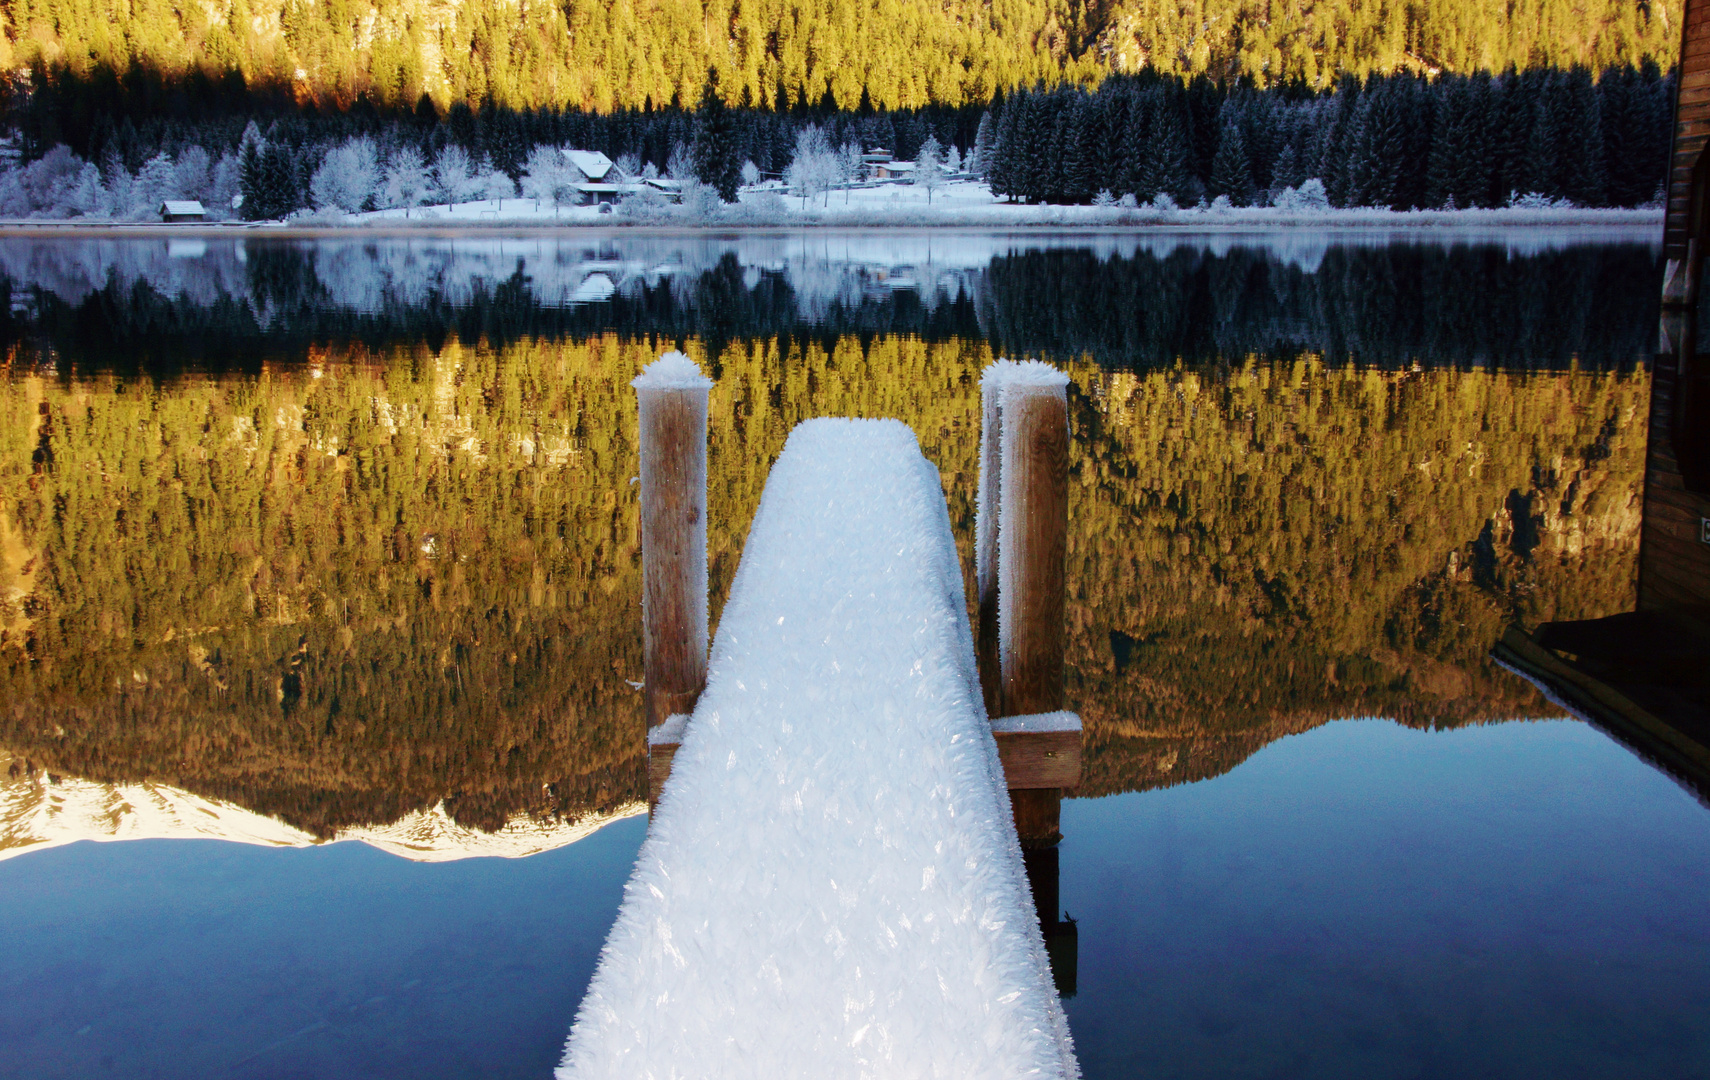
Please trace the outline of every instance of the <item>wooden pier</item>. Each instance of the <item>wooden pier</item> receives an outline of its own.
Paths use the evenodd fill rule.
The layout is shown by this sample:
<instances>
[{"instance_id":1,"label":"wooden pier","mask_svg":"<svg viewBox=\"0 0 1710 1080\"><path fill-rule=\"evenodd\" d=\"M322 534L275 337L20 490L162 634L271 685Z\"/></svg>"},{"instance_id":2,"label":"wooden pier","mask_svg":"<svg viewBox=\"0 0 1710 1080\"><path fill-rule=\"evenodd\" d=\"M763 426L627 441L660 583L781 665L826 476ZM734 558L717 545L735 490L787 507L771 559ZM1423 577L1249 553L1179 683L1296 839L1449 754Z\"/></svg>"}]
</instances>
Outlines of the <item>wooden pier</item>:
<instances>
[{"instance_id":1,"label":"wooden pier","mask_svg":"<svg viewBox=\"0 0 1710 1080\"><path fill-rule=\"evenodd\" d=\"M1069 1077L1079 1075L1056 987L1073 981L1073 924L1056 919L1055 849L1061 791L1079 783L1080 722L1063 709L1063 566L1066 538L1068 432L1064 376L1041 364L996 364L985 380L979 557L980 665L940 477L906 426L894 421L814 420L795 429L768 480L711 653L704 690L681 679L705 616L704 495L669 490L651 506L650 475L703 478L706 386L684 357L668 357L637 380L644 412L642 462L644 544L665 536L671 558L644 556L645 600L653 817L616 923L576 1020L559 1077L944 1075ZM702 461L671 465L669 453Z\"/></svg>"}]
</instances>

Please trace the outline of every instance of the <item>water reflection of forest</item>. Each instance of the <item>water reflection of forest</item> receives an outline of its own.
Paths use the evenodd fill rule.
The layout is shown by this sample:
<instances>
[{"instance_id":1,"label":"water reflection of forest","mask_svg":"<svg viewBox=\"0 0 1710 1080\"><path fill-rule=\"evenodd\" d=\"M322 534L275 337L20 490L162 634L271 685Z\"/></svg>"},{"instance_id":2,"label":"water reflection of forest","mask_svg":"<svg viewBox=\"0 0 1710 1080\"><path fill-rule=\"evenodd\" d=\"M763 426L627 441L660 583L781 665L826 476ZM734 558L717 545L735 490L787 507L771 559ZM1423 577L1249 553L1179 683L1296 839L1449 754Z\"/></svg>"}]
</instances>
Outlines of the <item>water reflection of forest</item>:
<instances>
[{"instance_id":1,"label":"water reflection of forest","mask_svg":"<svg viewBox=\"0 0 1710 1080\"><path fill-rule=\"evenodd\" d=\"M570 816L620 804L642 793L640 680L633 376L661 342L613 334L586 339L311 350L306 360L242 375L71 376L14 363L0 389L0 746L36 768L110 781L154 780L245 805L322 834L445 802L457 821L493 828L515 813ZM1417 725L1449 725L1554 712L1533 690L1484 656L1507 622L1586 618L1620 610L1630 601L1638 532L1648 372L1387 371L1228 354L1217 362L1121 373L1073 360L1069 695L1088 729L1085 794L1150 787L1219 774L1270 740L1335 717L1379 714ZM716 616L769 467L791 426L809 415L885 415L907 419L942 472L959 538L972 533L979 369L994 356L986 339L847 335L831 341L760 338L688 350L721 372L712 400L710 541Z\"/></svg>"},{"instance_id":2,"label":"water reflection of forest","mask_svg":"<svg viewBox=\"0 0 1710 1080\"><path fill-rule=\"evenodd\" d=\"M1373 366L1497 365L1510 369L1623 366L1649 354L1659 254L1650 242L1570 244L1535 234L1452 243L1395 242L1386 237L1338 240L1305 234L1206 239L1175 235L1108 237L1076 247L999 235L866 237L809 233L741 238L506 239L208 240L0 241L0 342L45 347L83 371L251 370L314 346L360 341L375 349L396 341L508 343L612 333L701 339L717 354L728 342L783 336L807 337L829 346L845 335L911 334L936 342L983 337L1005 352L1077 354L1111 367L1220 362L1225 357L1315 355Z\"/></svg>"}]
</instances>

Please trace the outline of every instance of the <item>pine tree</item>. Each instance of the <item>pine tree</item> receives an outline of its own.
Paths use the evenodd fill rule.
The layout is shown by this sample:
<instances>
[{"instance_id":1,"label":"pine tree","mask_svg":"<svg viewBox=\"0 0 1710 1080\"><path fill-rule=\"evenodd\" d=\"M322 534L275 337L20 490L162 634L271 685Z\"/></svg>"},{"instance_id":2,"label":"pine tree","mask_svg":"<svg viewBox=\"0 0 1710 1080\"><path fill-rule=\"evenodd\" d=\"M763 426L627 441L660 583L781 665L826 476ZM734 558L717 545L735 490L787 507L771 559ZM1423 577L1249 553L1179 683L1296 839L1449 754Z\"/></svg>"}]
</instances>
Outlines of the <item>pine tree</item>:
<instances>
[{"instance_id":1,"label":"pine tree","mask_svg":"<svg viewBox=\"0 0 1710 1080\"><path fill-rule=\"evenodd\" d=\"M1408 118L1403 97L1405 91L1397 80L1375 78L1362 95L1358 123L1359 137L1349 164L1349 204L1357 206L1388 206L1398 210L1407 208L1402 183L1403 170L1407 167Z\"/></svg>"},{"instance_id":2,"label":"pine tree","mask_svg":"<svg viewBox=\"0 0 1710 1080\"><path fill-rule=\"evenodd\" d=\"M983 177L989 175L996 138L996 127L991 110L987 109L982 114L967 169L976 176Z\"/></svg>"},{"instance_id":3,"label":"pine tree","mask_svg":"<svg viewBox=\"0 0 1710 1080\"><path fill-rule=\"evenodd\" d=\"M259 142L245 141L240 160L240 190L243 197L240 211L244 220L265 220L267 216L264 188L265 182ZM122 168L122 164L115 159L115 167Z\"/></svg>"},{"instance_id":4,"label":"pine tree","mask_svg":"<svg viewBox=\"0 0 1710 1080\"><path fill-rule=\"evenodd\" d=\"M1027 203L1037 204L1045 201L1057 163L1054 155L1057 129L1050 95L1036 92L1029 95L1023 120L1025 149L1016 163L1020 175L1020 187Z\"/></svg>"},{"instance_id":5,"label":"pine tree","mask_svg":"<svg viewBox=\"0 0 1710 1080\"><path fill-rule=\"evenodd\" d=\"M740 184L741 150L735 120L716 91L716 80L709 74L695 125L692 152L695 173L703 183L716 190L724 202L735 202Z\"/></svg>"},{"instance_id":6,"label":"pine tree","mask_svg":"<svg viewBox=\"0 0 1710 1080\"><path fill-rule=\"evenodd\" d=\"M1333 110L1321 144L1322 157L1317 164L1318 175L1325 182L1329 202L1338 208L1352 205L1357 197L1352 170L1353 163L1363 139L1362 126L1366 108L1364 101L1365 91L1359 81L1351 77L1343 77L1335 90Z\"/></svg>"},{"instance_id":7,"label":"pine tree","mask_svg":"<svg viewBox=\"0 0 1710 1080\"><path fill-rule=\"evenodd\" d=\"M1497 154L1493 132L1495 125L1493 83L1489 73L1479 72L1465 82L1464 93L1465 102L1453 166L1453 189L1457 205L1471 207L1492 207L1500 205L1496 176Z\"/></svg>"},{"instance_id":8,"label":"pine tree","mask_svg":"<svg viewBox=\"0 0 1710 1080\"><path fill-rule=\"evenodd\" d=\"M1181 206L1192 202L1193 178L1190 170L1184 117L1180 111L1170 108L1168 99L1160 99L1153 132L1144 149L1134 190L1137 200L1149 202L1160 194L1167 194Z\"/></svg>"},{"instance_id":9,"label":"pine tree","mask_svg":"<svg viewBox=\"0 0 1710 1080\"><path fill-rule=\"evenodd\" d=\"M1437 82L1433 96L1434 115L1431 130L1431 145L1428 157L1425 200L1426 207L1436 208L1452 202L1456 205L1463 205L1457 195L1462 135L1467 103L1466 89L1461 79L1446 75Z\"/></svg>"},{"instance_id":10,"label":"pine tree","mask_svg":"<svg viewBox=\"0 0 1710 1080\"><path fill-rule=\"evenodd\" d=\"M1013 199L1018 192L1013 165L1016 155L1020 114L1023 108L1023 94L1010 95L1000 110L996 123L992 146L984 162L988 184L994 194Z\"/></svg>"},{"instance_id":11,"label":"pine tree","mask_svg":"<svg viewBox=\"0 0 1710 1080\"><path fill-rule=\"evenodd\" d=\"M1137 200L1147 203L1157 192L1158 177L1148 172L1149 150L1159 108L1160 92L1150 91L1135 97L1127 111L1127 122L1121 134L1121 147L1119 153L1121 164L1117 191L1134 194Z\"/></svg>"},{"instance_id":12,"label":"pine tree","mask_svg":"<svg viewBox=\"0 0 1710 1080\"><path fill-rule=\"evenodd\" d=\"M1235 206L1248 206L1254 202L1255 188L1251 163L1237 110L1230 110L1230 114L1225 120L1214 157L1208 187L1211 196L1226 196Z\"/></svg>"},{"instance_id":13,"label":"pine tree","mask_svg":"<svg viewBox=\"0 0 1710 1080\"><path fill-rule=\"evenodd\" d=\"M1564 100L1552 112L1558 124L1553 132L1558 170L1558 186L1567 199L1580 206L1594 207L1606 205L1601 103L1589 69L1576 65L1564 76L1560 91Z\"/></svg>"},{"instance_id":14,"label":"pine tree","mask_svg":"<svg viewBox=\"0 0 1710 1080\"><path fill-rule=\"evenodd\" d=\"M1055 194L1057 201L1073 204L1082 204L1090 201L1093 193L1093 169L1088 146L1086 145L1089 107L1085 95L1076 93L1068 99L1066 108L1061 112L1060 131L1061 158L1060 179Z\"/></svg>"}]
</instances>

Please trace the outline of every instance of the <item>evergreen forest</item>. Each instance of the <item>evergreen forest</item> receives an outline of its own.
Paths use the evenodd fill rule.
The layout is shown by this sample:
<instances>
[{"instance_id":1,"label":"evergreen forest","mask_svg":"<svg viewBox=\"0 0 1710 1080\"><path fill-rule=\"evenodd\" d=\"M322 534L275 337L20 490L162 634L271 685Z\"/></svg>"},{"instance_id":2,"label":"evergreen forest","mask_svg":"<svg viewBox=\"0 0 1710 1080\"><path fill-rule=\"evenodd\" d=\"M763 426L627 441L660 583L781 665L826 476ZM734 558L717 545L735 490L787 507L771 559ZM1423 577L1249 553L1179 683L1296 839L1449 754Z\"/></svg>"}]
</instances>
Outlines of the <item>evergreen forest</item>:
<instances>
[{"instance_id":1,"label":"evergreen forest","mask_svg":"<svg viewBox=\"0 0 1710 1080\"><path fill-rule=\"evenodd\" d=\"M703 185L712 204L735 201L743 179L817 177L818 190L858 182L863 148L882 148L905 160L952 161L955 176L986 181L995 195L1027 203L1127 205L1164 211L1197 205L1278 206L1303 211L1372 206L1397 210L1521 206L1635 207L1661 199L1670 147L1674 79L1648 60L1639 67L1540 69L1466 75L1403 73L1342 78L1324 90L1146 74L1109 77L1093 90L1071 85L996 93L988 104L881 110L730 108L706 85L697 105L595 112L572 107L513 110L492 104L385 110L367 101L328 110L215 87L206 101L146 80L48 81L7 113L22 139L24 167L0 170L0 216L156 220L163 199L198 199L213 216L264 220L517 197L581 199L557 147L605 152L624 177L667 176Z\"/></svg>"},{"instance_id":2,"label":"evergreen forest","mask_svg":"<svg viewBox=\"0 0 1710 1080\"><path fill-rule=\"evenodd\" d=\"M158 76L182 84L192 100L206 87L230 84L336 110L363 99L385 107L492 103L512 110L573 109L598 113L695 104L710 71L726 104L786 110L805 105L843 110L985 105L998 93L1039 85L1094 85L1108 76L1140 73L1323 91L1344 75L1470 73L1676 64L1684 9L1678 0L1517 0L1507 3L1350 0L1328 5L1289 0L1171 0L998 0L859 4L796 0L568 0L551 4L517 4L491 0L219 0L190 6L138 0L9 0L0 13L0 66L21 82Z\"/></svg>"}]
</instances>

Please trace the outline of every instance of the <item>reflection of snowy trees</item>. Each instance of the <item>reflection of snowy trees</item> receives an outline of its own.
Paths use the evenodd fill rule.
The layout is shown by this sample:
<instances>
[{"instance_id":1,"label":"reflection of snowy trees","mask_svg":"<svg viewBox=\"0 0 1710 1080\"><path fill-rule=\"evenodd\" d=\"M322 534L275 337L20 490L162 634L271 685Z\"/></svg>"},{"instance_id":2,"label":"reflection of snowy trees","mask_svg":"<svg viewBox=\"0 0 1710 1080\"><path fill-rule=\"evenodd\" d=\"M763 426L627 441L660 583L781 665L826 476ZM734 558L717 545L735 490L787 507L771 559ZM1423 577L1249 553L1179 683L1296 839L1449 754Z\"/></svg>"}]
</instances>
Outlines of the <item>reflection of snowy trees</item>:
<instances>
[{"instance_id":1,"label":"reflection of snowy trees","mask_svg":"<svg viewBox=\"0 0 1710 1080\"><path fill-rule=\"evenodd\" d=\"M18 238L0 242L0 269L21 312L40 295L77 310L103 292L102 305L132 306L124 327L156 325L142 315L140 286L165 302L202 310L223 326L238 312L243 331L334 333L354 319L405 333L429 324L529 334L608 329L637 333L759 335L812 328L986 335L1003 350L1094 354L1117 362L1284 346L1390 360L1446 337L1451 301L1492 308L1488 322L1510 336L1538 327L1525 348L1539 359L1625 355L1629 306L1644 307L1645 296L1597 282L1645 281L1656 255L1641 245L1572 248L1572 234L1529 230L1462 244L1338 238L1292 232L1266 237L1156 235L1077 238L1072 248L1041 238L989 234L806 232L727 238L680 236L471 238L359 237L307 241L212 238L189 245L160 238L66 240ZM1493 251L1525 262L1524 273L1552 283L1536 298L1498 283L1483 291L1476 280ZM1385 304L1353 303L1352 294L1379 279L1394 286ZM1565 317L1581 303L1606 313L1593 324ZM1467 282L1453 297L1426 286L1441 279ZM1495 355L1521 347L1493 340ZM548 311L586 313L540 321Z\"/></svg>"}]
</instances>

